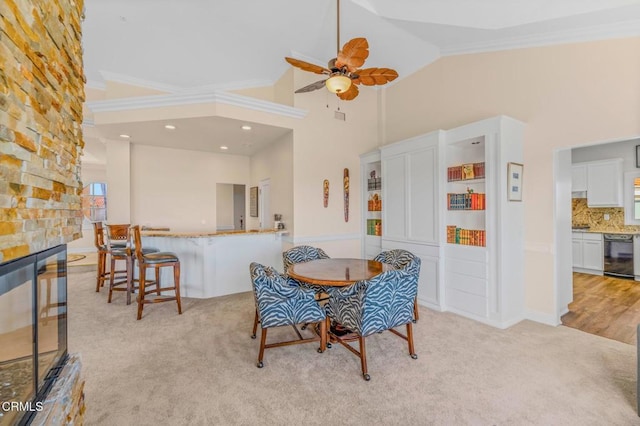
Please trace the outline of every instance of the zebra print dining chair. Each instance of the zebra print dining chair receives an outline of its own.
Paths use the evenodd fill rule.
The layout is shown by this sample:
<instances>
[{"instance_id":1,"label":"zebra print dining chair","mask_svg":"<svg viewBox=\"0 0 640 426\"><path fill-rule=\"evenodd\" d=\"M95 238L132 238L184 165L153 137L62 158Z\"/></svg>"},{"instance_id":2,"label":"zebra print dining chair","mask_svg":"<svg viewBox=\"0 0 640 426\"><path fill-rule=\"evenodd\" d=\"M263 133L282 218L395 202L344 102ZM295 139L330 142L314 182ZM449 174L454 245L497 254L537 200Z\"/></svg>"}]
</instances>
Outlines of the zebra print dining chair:
<instances>
[{"instance_id":1,"label":"zebra print dining chair","mask_svg":"<svg viewBox=\"0 0 640 426\"><path fill-rule=\"evenodd\" d=\"M368 373L365 343L365 338L372 334L388 330L407 341L409 353L412 359L418 359L414 349L413 330L414 302L417 294L418 278L420 259L416 257L412 261L417 268L399 269L389 270L378 275L369 280L359 281L351 286L337 289L331 292L329 300L325 307L327 311L327 316L335 323L351 331L357 338L359 342L359 351L353 348L349 343L350 339L346 336L333 335L336 341L346 347L360 358L363 378L368 381L371 377ZM406 336L393 328L406 325Z\"/></svg>"},{"instance_id":2,"label":"zebra print dining chair","mask_svg":"<svg viewBox=\"0 0 640 426\"><path fill-rule=\"evenodd\" d=\"M289 278L279 273L273 268L252 261L250 265L250 273L254 294L257 317L254 323L253 338L255 338L258 321L261 325L262 332L257 367L263 368L264 349L282 346L320 341L319 353L325 352L327 335L326 328L327 324L325 311L317 302L313 291L299 287L291 283ZM267 331L269 328L288 325L293 327L298 336L297 340L266 344ZM319 336L304 339L295 326L303 323L319 323Z\"/></svg>"},{"instance_id":3,"label":"zebra print dining chair","mask_svg":"<svg viewBox=\"0 0 640 426\"><path fill-rule=\"evenodd\" d=\"M378 254L373 260L391 265L395 268L404 270L410 273L415 273L419 278L420 266L419 258L409 251L401 249L391 249L393 250L384 251ZM417 300L417 298L414 304L414 324L419 318L419 314Z\"/></svg>"}]
</instances>

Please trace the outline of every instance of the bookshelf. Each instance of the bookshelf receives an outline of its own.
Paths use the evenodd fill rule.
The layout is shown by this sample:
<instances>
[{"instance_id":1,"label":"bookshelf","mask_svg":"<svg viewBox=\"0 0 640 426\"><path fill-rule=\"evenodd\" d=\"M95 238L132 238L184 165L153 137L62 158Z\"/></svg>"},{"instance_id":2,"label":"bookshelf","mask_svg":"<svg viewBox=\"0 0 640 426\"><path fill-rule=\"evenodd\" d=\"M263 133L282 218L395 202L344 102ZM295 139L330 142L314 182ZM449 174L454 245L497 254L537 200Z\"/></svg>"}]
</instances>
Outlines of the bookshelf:
<instances>
[{"instance_id":1,"label":"bookshelf","mask_svg":"<svg viewBox=\"0 0 640 426\"><path fill-rule=\"evenodd\" d=\"M482 247L486 246L485 214L486 210L485 159L485 136L481 136L454 142L448 145L446 152L447 165L446 192L447 196L446 205L447 210L446 219L446 243Z\"/></svg>"},{"instance_id":2,"label":"bookshelf","mask_svg":"<svg viewBox=\"0 0 640 426\"><path fill-rule=\"evenodd\" d=\"M363 256L370 259L376 256L381 250L382 226L382 211L383 207L382 188L382 175L380 155L379 151L361 155L361 169L363 186L362 199L363 234L362 245Z\"/></svg>"}]
</instances>

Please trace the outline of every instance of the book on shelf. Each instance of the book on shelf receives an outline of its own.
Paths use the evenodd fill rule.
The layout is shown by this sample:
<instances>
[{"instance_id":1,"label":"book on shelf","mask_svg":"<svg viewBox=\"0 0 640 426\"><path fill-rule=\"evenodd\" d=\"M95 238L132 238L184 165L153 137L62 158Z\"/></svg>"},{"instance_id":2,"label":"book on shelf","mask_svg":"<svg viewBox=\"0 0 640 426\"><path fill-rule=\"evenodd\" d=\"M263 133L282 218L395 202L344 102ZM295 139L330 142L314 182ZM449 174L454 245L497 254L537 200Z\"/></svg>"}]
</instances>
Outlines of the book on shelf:
<instances>
[{"instance_id":1,"label":"book on shelf","mask_svg":"<svg viewBox=\"0 0 640 426\"><path fill-rule=\"evenodd\" d=\"M381 236L381 220L379 219L368 219L367 222L367 235L376 236Z\"/></svg>"},{"instance_id":2,"label":"book on shelf","mask_svg":"<svg viewBox=\"0 0 640 426\"><path fill-rule=\"evenodd\" d=\"M447 168L447 179L449 182L465 180L481 179L485 177L485 162L479 162L477 163L469 163L456 166L452 166Z\"/></svg>"},{"instance_id":3,"label":"book on shelf","mask_svg":"<svg viewBox=\"0 0 640 426\"><path fill-rule=\"evenodd\" d=\"M449 225L447 228L447 243L465 245L485 247L486 245L486 234L485 230L473 230L460 228L455 225Z\"/></svg>"},{"instance_id":4,"label":"book on shelf","mask_svg":"<svg viewBox=\"0 0 640 426\"><path fill-rule=\"evenodd\" d=\"M448 210L485 210L485 193L447 193L447 202Z\"/></svg>"}]
</instances>

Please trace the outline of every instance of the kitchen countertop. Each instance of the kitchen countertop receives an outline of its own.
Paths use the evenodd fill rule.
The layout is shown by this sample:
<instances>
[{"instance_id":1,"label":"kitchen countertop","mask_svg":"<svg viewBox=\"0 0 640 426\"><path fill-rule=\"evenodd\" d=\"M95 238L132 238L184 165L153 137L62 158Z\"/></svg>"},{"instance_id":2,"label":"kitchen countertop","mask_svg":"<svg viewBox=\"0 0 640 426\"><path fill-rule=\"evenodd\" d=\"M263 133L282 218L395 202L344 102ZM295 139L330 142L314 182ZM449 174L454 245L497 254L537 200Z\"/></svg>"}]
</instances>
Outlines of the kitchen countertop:
<instances>
[{"instance_id":1,"label":"kitchen countertop","mask_svg":"<svg viewBox=\"0 0 640 426\"><path fill-rule=\"evenodd\" d=\"M263 229L265 230L240 230L213 232L199 231L201 232L184 232L162 231L142 231L141 235L145 237L162 237L185 238L199 238L218 237L241 236L263 234L274 234L283 235L288 234L288 230Z\"/></svg>"},{"instance_id":2,"label":"kitchen countertop","mask_svg":"<svg viewBox=\"0 0 640 426\"><path fill-rule=\"evenodd\" d=\"M572 232L594 233L609 234L627 234L636 235L640 234L640 231L634 230L627 231L619 230L605 230L601 229L579 228L572 228Z\"/></svg>"}]
</instances>

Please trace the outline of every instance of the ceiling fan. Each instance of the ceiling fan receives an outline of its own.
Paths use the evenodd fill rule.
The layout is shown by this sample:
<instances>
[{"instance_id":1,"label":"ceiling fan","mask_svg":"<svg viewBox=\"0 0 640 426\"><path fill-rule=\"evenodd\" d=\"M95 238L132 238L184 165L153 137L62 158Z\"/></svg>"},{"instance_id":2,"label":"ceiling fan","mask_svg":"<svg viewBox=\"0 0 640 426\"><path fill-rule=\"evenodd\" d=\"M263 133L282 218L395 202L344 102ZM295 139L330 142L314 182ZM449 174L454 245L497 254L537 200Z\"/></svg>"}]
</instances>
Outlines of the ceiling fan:
<instances>
[{"instance_id":1,"label":"ceiling fan","mask_svg":"<svg viewBox=\"0 0 640 426\"><path fill-rule=\"evenodd\" d=\"M330 60L327 68L290 57L284 59L290 64L305 71L326 75L326 78L296 90L295 93L301 93L314 91L326 86L329 91L336 94L341 100L351 100L358 96L359 92L357 85L361 84L365 86L382 85L394 80L399 75L395 70L388 68L361 68L369 54L368 41L362 37L349 40L340 51L340 0L337 0L337 57Z\"/></svg>"}]
</instances>

